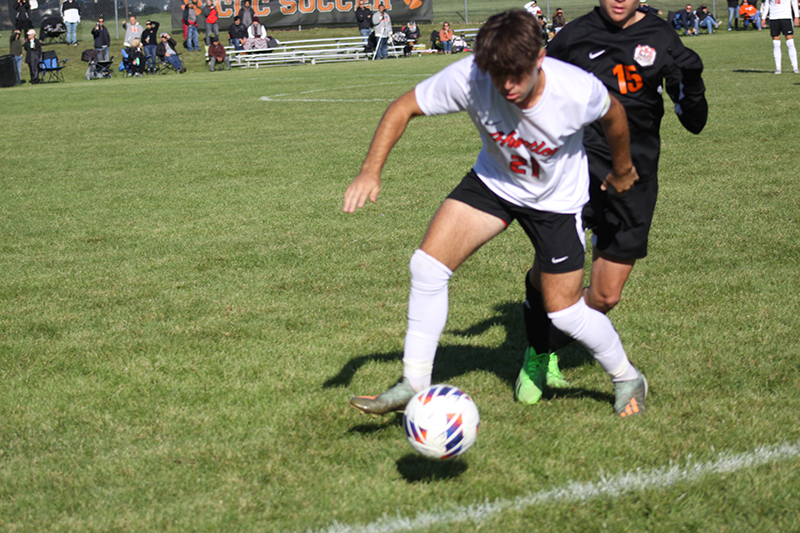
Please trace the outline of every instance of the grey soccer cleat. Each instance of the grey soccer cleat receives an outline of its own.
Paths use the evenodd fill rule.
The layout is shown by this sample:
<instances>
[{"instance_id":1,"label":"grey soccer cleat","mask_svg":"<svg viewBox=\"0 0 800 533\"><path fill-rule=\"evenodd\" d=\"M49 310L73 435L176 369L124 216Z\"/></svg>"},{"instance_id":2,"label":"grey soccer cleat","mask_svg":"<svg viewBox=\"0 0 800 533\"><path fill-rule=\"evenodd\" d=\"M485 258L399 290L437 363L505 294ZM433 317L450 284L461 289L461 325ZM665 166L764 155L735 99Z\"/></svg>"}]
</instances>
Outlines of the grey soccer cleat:
<instances>
[{"instance_id":1,"label":"grey soccer cleat","mask_svg":"<svg viewBox=\"0 0 800 533\"><path fill-rule=\"evenodd\" d=\"M407 379L403 377L393 386L383 393L377 396L359 396L351 398L350 404L365 414L382 415L394 411L403 411L415 393Z\"/></svg>"},{"instance_id":2,"label":"grey soccer cleat","mask_svg":"<svg viewBox=\"0 0 800 533\"><path fill-rule=\"evenodd\" d=\"M642 373L637 370L638 377L631 381L619 382L614 384L615 401L614 408L616 414L621 417L627 417L645 413L645 400L648 389L648 384L646 379Z\"/></svg>"}]
</instances>

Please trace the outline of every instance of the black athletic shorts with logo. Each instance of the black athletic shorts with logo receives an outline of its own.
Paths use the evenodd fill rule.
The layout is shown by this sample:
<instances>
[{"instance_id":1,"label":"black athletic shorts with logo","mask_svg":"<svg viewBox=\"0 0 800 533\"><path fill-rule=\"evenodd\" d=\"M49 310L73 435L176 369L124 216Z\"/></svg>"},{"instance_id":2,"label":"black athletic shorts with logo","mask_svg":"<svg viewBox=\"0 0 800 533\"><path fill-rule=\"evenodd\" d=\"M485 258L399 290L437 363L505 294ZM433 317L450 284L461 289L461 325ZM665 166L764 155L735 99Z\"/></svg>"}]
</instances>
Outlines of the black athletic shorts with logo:
<instances>
[{"instance_id":1,"label":"black athletic shorts with logo","mask_svg":"<svg viewBox=\"0 0 800 533\"><path fill-rule=\"evenodd\" d=\"M615 258L633 260L644 258L647 254L648 238L657 199L658 187L657 179L651 179L641 182L636 182L632 188L621 194L615 192L610 186L608 192L600 189L602 181L592 176L590 183L590 200L584 208L583 216L585 228L593 231L592 244L599 250Z\"/></svg>"},{"instance_id":2,"label":"black athletic shorts with logo","mask_svg":"<svg viewBox=\"0 0 800 533\"><path fill-rule=\"evenodd\" d=\"M549 273L564 273L583 269L585 256L585 238L580 214L562 214L536 210L515 205L498 196L485 185L472 169L447 198L456 200L503 220L506 227L516 219L528 236L535 249L541 271Z\"/></svg>"},{"instance_id":3,"label":"black athletic shorts with logo","mask_svg":"<svg viewBox=\"0 0 800 533\"><path fill-rule=\"evenodd\" d=\"M778 37L782 33L787 36L793 36L793 19L780 19L774 20L770 19L770 33L771 37Z\"/></svg>"}]
</instances>

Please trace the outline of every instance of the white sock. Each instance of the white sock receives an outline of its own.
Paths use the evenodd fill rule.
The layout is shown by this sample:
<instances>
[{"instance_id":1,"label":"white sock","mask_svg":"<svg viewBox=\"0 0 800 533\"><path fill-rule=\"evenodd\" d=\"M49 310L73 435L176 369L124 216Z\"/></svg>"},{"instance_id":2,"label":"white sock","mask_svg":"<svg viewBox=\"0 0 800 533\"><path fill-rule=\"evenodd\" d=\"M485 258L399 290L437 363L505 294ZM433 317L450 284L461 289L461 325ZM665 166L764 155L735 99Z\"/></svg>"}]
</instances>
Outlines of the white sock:
<instances>
[{"instance_id":1,"label":"white sock","mask_svg":"<svg viewBox=\"0 0 800 533\"><path fill-rule=\"evenodd\" d=\"M791 63L793 70L798 70L798 65L797 54L795 46L793 39L787 39L786 42Z\"/></svg>"},{"instance_id":2,"label":"white sock","mask_svg":"<svg viewBox=\"0 0 800 533\"><path fill-rule=\"evenodd\" d=\"M578 341L586 347L604 370L611 376L613 382L630 381L638 377L638 373L628 359L618 334L607 316L587 306L582 297L576 304L563 310L547 314L554 326Z\"/></svg>"},{"instance_id":3,"label":"white sock","mask_svg":"<svg viewBox=\"0 0 800 533\"><path fill-rule=\"evenodd\" d=\"M781 70L782 59L781 44L780 40L773 40L773 56L775 61L776 71Z\"/></svg>"},{"instance_id":4,"label":"white sock","mask_svg":"<svg viewBox=\"0 0 800 533\"><path fill-rule=\"evenodd\" d=\"M411 387L418 391L430 386L433 364L440 337L446 323L448 312L448 284L452 271L433 257L418 248L412 256L409 267L411 272L411 286L409 298L407 333L405 339L403 362L404 367L403 376L409 380Z\"/></svg>"}]
</instances>

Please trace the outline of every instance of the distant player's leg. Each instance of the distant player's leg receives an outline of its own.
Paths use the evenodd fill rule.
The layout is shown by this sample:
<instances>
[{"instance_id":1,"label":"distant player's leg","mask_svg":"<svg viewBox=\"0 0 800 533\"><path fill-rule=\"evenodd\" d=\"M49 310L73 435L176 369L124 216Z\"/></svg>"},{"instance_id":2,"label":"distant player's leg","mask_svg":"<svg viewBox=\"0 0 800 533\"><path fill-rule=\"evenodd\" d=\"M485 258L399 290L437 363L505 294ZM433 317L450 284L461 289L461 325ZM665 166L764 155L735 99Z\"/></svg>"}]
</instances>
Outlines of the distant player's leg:
<instances>
[{"instance_id":1,"label":"distant player's leg","mask_svg":"<svg viewBox=\"0 0 800 533\"><path fill-rule=\"evenodd\" d=\"M773 54L775 65L775 73L780 74L782 70L782 58L781 43L780 36L776 36L778 37L773 37Z\"/></svg>"},{"instance_id":2,"label":"distant player's leg","mask_svg":"<svg viewBox=\"0 0 800 533\"><path fill-rule=\"evenodd\" d=\"M351 399L351 404L362 412L379 415L403 409L414 393L430 386L434 360L440 337L446 323L448 311L448 282L453 272L482 245L505 229L506 223L501 219L470 206L460 201L448 198L439 209L431 223L420 247L413 255L410 262L411 280L408 315L408 326L405 341L403 361L403 375L400 381L388 390L377 396L359 396Z\"/></svg>"},{"instance_id":3,"label":"distant player's leg","mask_svg":"<svg viewBox=\"0 0 800 533\"><path fill-rule=\"evenodd\" d=\"M788 35L786 38L786 43L791 64L794 73L800 73L800 70L798 70L798 62L796 49L793 38L793 35Z\"/></svg>"}]
</instances>

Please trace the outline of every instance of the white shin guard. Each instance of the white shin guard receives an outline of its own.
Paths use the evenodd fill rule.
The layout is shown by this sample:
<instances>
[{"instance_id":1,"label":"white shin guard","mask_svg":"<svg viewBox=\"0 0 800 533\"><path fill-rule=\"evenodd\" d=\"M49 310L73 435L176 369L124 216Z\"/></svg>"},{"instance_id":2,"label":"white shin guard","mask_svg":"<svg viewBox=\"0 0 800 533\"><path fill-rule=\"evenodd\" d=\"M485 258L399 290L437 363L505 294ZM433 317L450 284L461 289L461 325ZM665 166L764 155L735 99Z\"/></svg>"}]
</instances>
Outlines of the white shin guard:
<instances>
[{"instance_id":1,"label":"white shin guard","mask_svg":"<svg viewBox=\"0 0 800 533\"><path fill-rule=\"evenodd\" d=\"M618 334L607 316L587 306L582 297L577 303L563 310L547 314L554 326L581 343L586 347L601 366L611 377L614 382L633 380L639 375L627 357Z\"/></svg>"},{"instance_id":2,"label":"white shin guard","mask_svg":"<svg viewBox=\"0 0 800 533\"><path fill-rule=\"evenodd\" d=\"M448 284L453 272L436 259L419 249L412 256L410 261L411 283L408 313L408 325L405 341L403 361L404 367L403 375L408 379L412 387L418 391L430 386L434 359L439 340L446 323L448 312Z\"/></svg>"}]
</instances>

